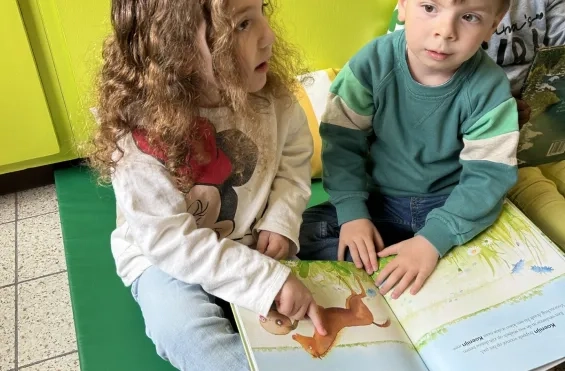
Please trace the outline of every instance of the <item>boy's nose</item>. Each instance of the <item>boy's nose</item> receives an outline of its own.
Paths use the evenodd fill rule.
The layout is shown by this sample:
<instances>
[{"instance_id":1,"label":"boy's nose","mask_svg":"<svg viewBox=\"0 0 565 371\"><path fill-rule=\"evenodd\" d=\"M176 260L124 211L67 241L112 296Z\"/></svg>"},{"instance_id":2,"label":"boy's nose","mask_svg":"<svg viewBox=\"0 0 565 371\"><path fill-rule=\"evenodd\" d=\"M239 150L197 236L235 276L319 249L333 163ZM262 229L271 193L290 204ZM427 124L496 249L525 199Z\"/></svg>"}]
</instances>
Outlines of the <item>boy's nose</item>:
<instances>
[{"instance_id":1,"label":"boy's nose","mask_svg":"<svg viewBox=\"0 0 565 371\"><path fill-rule=\"evenodd\" d=\"M438 24L435 31L435 35L436 37L440 37L446 40L455 40L457 37L455 23L453 20L445 20L438 22Z\"/></svg>"}]
</instances>

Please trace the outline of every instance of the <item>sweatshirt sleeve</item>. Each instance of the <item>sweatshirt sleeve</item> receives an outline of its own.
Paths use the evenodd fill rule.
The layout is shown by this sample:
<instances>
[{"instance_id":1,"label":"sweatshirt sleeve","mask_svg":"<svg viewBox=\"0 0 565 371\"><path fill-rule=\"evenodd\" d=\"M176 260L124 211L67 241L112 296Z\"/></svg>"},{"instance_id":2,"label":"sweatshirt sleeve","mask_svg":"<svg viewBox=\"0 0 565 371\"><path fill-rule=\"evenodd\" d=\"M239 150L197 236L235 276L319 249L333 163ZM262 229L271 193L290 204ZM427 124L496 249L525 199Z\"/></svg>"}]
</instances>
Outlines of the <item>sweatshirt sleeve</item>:
<instances>
[{"instance_id":1,"label":"sweatshirt sleeve","mask_svg":"<svg viewBox=\"0 0 565 371\"><path fill-rule=\"evenodd\" d=\"M443 206L433 210L428 214L424 227L415 234L424 237L435 246L442 257L454 246L466 243L495 222L499 215L507 192L517 182L517 163L516 154L519 136L516 100L511 97L508 83L502 71L499 71L500 79L493 78L493 86L485 86L481 90L487 93L481 95L481 103L475 103L475 114L471 116L470 123L462 132L463 149L460 154L460 161L462 168L459 184L454 188ZM501 102L492 108L492 101Z\"/></svg>"},{"instance_id":2,"label":"sweatshirt sleeve","mask_svg":"<svg viewBox=\"0 0 565 371\"><path fill-rule=\"evenodd\" d=\"M370 220L370 215L366 205L366 201L368 197L366 161L369 156L369 136L372 131L372 122L375 111L375 107L371 83L371 67L370 62L371 56L375 51L372 44L368 44L341 69L331 86L327 101L326 109L321 119L320 134L322 141L323 183L332 203L336 208L339 225L353 220L365 218Z\"/></svg>"},{"instance_id":3,"label":"sweatshirt sleeve","mask_svg":"<svg viewBox=\"0 0 565 371\"><path fill-rule=\"evenodd\" d=\"M127 233L151 263L174 278L192 284L199 284L208 293L261 314L266 315L277 294L286 280L290 270L281 264L244 245L227 238L219 239L214 230L207 228L198 228L195 217L187 212L187 206L184 194L179 191L167 171L158 161L151 159L147 161L126 161L118 163L112 181L117 203L128 226Z\"/></svg>"},{"instance_id":4,"label":"sweatshirt sleeve","mask_svg":"<svg viewBox=\"0 0 565 371\"><path fill-rule=\"evenodd\" d=\"M311 158L313 150L313 140L308 125L306 116L299 104L295 102L279 120L284 122L278 122L279 134L285 135L284 144L277 172L273 181L265 212L255 226L256 231L265 230L277 233L286 237L290 240L296 249L293 253L298 252L299 246L298 238L303 213L311 196Z\"/></svg>"},{"instance_id":5,"label":"sweatshirt sleeve","mask_svg":"<svg viewBox=\"0 0 565 371\"><path fill-rule=\"evenodd\" d=\"M550 0L546 9L546 40L543 41L546 45L550 46L565 45L565 0Z\"/></svg>"}]
</instances>

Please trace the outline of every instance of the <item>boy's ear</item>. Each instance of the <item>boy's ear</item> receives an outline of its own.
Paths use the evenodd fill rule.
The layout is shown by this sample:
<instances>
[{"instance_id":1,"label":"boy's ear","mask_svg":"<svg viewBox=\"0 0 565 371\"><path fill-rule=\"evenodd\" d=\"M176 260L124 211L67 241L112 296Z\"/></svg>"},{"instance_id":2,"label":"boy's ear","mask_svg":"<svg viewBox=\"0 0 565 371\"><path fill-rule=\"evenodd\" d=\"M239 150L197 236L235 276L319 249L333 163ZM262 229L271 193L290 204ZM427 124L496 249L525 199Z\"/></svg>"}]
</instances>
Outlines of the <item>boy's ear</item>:
<instances>
[{"instance_id":1,"label":"boy's ear","mask_svg":"<svg viewBox=\"0 0 565 371\"><path fill-rule=\"evenodd\" d=\"M398 21L403 22L405 21L406 15L406 4L408 0L399 0L398 3L397 7L398 9Z\"/></svg>"}]
</instances>

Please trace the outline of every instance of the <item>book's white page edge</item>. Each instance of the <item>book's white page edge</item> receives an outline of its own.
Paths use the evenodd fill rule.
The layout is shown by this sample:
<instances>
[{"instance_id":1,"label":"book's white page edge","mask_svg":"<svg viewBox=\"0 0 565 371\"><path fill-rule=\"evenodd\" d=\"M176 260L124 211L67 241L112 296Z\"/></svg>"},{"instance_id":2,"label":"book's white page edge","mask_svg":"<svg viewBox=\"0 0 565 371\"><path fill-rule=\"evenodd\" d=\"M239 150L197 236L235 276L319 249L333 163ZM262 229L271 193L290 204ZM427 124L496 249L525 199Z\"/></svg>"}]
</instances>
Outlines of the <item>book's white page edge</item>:
<instances>
[{"instance_id":1,"label":"book's white page edge","mask_svg":"<svg viewBox=\"0 0 565 371\"><path fill-rule=\"evenodd\" d=\"M256 361L253 355L253 351L248 341L248 336L243 325L240 320L241 316L240 315L239 307L235 305L231 304L232 311L234 312L234 318L236 322L244 348L251 370L252 371L259 371Z\"/></svg>"}]
</instances>

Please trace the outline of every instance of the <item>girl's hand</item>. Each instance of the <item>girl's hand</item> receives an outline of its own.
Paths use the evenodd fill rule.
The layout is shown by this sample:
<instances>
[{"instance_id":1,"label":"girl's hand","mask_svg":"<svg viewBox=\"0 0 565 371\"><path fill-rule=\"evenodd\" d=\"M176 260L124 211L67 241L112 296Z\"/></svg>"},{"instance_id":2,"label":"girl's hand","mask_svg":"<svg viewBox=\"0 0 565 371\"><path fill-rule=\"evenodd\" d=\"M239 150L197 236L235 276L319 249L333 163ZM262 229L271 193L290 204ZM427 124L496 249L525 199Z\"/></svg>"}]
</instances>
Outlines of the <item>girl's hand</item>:
<instances>
[{"instance_id":1,"label":"girl's hand","mask_svg":"<svg viewBox=\"0 0 565 371\"><path fill-rule=\"evenodd\" d=\"M380 287L380 292L384 295L394 287L392 298L397 299L414 280L414 283L410 291L412 295L416 294L421 288L426 280L434 270L438 262L439 254L435 248L427 239L422 236L416 236L409 239L393 245L389 246L379 253L379 257L385 257L396 254L397 256L391 261L386 266L379 274L375 283Z\"/></svg>"},{"instance_id":2,"label":"girl's hand","mask_svg":"<svg viewBox=\"0 0 565 371\"><path fill-rule=\"evenodd\" d=\"M313 325L318 333L323 336L327 335L318 306L314 300L312 294L304 284L291 273L275 298L276 309L279 313L288 317L292 320L299 321L307 317L311 320Z\"/></svg>"},{"instance_id":3,"label":"girl's hand","mask_svg":"<svg viewBox=\"0 0 565 371\"><path fill-rule=\"evenodd\" d=\"M290 249L290 241L285 237L277 233L264 230L262 230L259 234L257 245L257 251L270 257L276 260L283 260L288 258Z\"/></svg>"}]
</instances>

